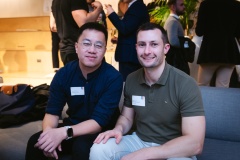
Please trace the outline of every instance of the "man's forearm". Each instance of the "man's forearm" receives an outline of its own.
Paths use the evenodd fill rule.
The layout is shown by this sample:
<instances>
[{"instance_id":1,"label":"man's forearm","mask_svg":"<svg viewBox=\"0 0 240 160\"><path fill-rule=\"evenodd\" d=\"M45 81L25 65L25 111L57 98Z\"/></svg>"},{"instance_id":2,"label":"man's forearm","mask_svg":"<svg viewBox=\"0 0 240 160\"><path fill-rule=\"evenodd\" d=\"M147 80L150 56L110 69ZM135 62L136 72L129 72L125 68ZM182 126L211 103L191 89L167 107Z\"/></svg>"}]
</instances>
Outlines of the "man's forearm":
<instances>
[{"instance_id":1,"label":"man's forearm","mask_svg":"<svg viewBox=\"0 0 240 160\"><path fill-rule=\"evenodd\" d=\"M123 135L127 133L131 128L133 123L133 121L129 119L122 115L121 114L115 126L114 130L118 130L121 131Z\"/></svg>"},{"instance_id":2,"label":"man's forearm","mask_svg":"<svg viewBox=\"0 0 240 160\"><path fill-rule=\"evenodd\" d=\"M87 14L86 21L87 22L93 22L97 21L97 20L99 16L102 11L102 8L98 8L93 11Z\"/></svg>"},{"instance_id":3,"label":"man's forearm","mask_svg":"<svg viewBox=\"0 0 240 160\"><path fill-rule=\"evenodd\" d=\"M59 117L55 115L47 114L45 114L43 121L43 131L50 128L56 128L58 125Z\"/></svg>"},{"instance_id":4,"label":"man's forearm","mask_svg":"<svg viewBox=\"0 0 240 160\"><path fill-rule=\"evenodd\" d=\"M189 140L189 137L180 137L178 138L173 140L163 145L154 147L149 147L141 149L131 153L124 158L124 160L127 159L136 159L140 160L153 159L166 159L175 157L191 157L198 154L201 147L197 144L192 141Z\"/></svg>"},{"instance_id":5,"label":"man's forearm","mask_svg":"<svg viewBox=\"0 0 240 160\"><path fill-rule=\"evenodd\" d=\"M91 120L87 120L76 125L74 125L72 126L73 130L73 137L89 134L93 134L97 133L101 131L101 127L95 120L89 119Z\"/></svg>"}]
</instances>

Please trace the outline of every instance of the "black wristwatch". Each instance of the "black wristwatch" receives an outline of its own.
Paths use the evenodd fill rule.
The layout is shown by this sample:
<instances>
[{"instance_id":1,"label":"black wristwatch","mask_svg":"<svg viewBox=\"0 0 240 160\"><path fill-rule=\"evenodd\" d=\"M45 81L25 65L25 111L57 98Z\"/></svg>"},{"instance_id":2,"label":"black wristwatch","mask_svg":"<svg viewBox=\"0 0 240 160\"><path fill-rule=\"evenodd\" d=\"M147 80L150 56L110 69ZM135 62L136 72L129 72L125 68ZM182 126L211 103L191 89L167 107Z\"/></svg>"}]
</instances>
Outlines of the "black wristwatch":
<instances>
[{"instance_id":1,"label":"black wristwatch","mask_svg":"<svg viewBox=\"0 0 240 160\"><path fill-rule=\"evenodd\" d=\"M71 126L65 126L67 134L67 136L66 140L71 139L73 136L73 130Z\"/></svg>"}]
</instances>

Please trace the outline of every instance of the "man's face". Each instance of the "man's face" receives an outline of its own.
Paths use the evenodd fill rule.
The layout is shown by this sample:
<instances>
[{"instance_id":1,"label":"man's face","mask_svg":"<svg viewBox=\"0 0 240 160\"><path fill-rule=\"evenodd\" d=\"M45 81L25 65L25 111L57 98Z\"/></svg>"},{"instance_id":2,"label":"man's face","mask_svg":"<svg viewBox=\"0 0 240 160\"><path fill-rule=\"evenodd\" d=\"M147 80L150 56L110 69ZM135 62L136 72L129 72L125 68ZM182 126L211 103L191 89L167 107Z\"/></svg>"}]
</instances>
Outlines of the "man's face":
<instances>
[{"instance_id":1,"label":"man's face","mask_svg":"<svg viewBox=\"0 0 240 160\"><path fill-rule=\"evenodd\" d=\"M162 38L161 39L162 34L160 30L158 29L153 29L155 30L140 31L137 36L137 42L136 47L139 63L145 68L155 68L161 66L163 62L165 59L165 55L168 51L170 46L169 44L164 44Z\"/></svg>"},{"instance_id":2,"label":"man's face","mask_svg":"<svg viewBox=\"0 0 240 160\"><path fill-rule=\"evenodd\" d=\"M76 42L75 47L79 60L79 62L81 69L88 71L92 71L91 72L95 70L100 66L104 56L106 49L106 43L104 34L102 32L95 30L91 30L87 29L83 31L83 32L79 38L77 44Z\"/></svg>"},{"instance_id":3,"label":"man's face","mask_svg":"<svg viewBox=\"0 0 240 160\"><path fill-rule=\"evenodd\" d=\"M177 0L175 5L175 9L177 10L175 10L177 15L183 15L185 11L185 9L184 0Z\"/></svg>"}]
</instances>

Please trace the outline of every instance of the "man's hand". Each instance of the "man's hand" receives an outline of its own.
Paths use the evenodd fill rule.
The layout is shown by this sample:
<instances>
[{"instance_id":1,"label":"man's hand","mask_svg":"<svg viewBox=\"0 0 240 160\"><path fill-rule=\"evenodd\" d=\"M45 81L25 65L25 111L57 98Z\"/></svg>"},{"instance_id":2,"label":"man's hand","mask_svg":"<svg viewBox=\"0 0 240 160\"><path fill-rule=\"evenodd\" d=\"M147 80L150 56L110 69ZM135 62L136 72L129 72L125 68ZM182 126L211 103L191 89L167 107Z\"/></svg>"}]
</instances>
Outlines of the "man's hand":
<instances>
[{"instance_id":1,"label":"man's hand","mask_svg":"<svg viewBox=\"0 0 240 160\"><path fill-rule=\"evenodd\" d=\"M50 30L53 32L57 32L57 30L56 26L52 26L54 27L50 27Z\"/></svg>"},{"instance_id":2,"label":"man's hand","mask_svg":"<svg viewBox=\"0 0 240 160\"><path fill-rule=\"evenodd\" d=\"M65 139L67 135L66 130L64 127L60 127L62 128L57 128L49 129L45 130L40 136L37 143L34 146L46 152L50 153L54 151L58 147L59 150L61 150L61 145L60 147L61 142Z\"/></svg>"},{"instance_id":3,"label":"man's hand","mask_svg":"<svg viewBox=\"0 0 240 160\"><path fill-rule=\"evenodd\" d=\"M97 138L95 139L94 143L95 143L99 144L101 141L105 144L108 140L108 139L112 137L116 138L116 142L117 144L120 143L121 140L123 135L122 136L122 132L117 130L110 130L99 134Z\"/></svg>"},{"instance_id":4,"label":"man's hand","mask_svg":"<svg viewBox=\"0 0 240 160\"><path fill-rule=\"evenodd\" d=\"M109 4L105 4L105 8L107 13L107 15L110 15L113 11L114 13L114 11L111 5Z\"/></svg>"},{"instance_id":5,"label":"man's hand","mask_svg":"<svg viewBox=\"0 0 240 160\"><path fill-rule=\"evenodd\" d=\"M58 155L56 150L52 151L54 152L49 152L43 151L43 153L46 157L58 159ZM60 151L62 151L61 146L60 144L58 147L59 152Z\"/></svg>"},{"instance_id":6,"label":"man's hand","mask_svg":"<svg viewBox=\"0 0 240 160\"><path fill-rule=\"evenodd\" d=\"M94 1L96 2L91 3L91 5L94 9L95 11L96 9L99 10L101 12L103 10L103 6L102 5L99 1Z\"/></svg>"}]
</instances>

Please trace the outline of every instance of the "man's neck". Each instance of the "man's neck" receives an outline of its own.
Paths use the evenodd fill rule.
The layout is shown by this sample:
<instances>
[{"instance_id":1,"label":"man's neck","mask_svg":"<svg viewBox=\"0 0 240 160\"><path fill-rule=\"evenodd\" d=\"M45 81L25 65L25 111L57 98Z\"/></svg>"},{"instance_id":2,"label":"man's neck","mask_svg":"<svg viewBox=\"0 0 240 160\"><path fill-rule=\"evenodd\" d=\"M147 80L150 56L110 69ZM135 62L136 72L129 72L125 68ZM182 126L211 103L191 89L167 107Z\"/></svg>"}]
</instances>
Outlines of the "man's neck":
<instances>
[{"instance_id":1,"label":"man's neck","mask_svg":"<svg viewBox=\"0 0 240 160\"><path fill-rule=\"evenodd\" d=\"M99 66L95 67L87 67L83 65L79 64L79 66L83 76L84 76L85 79L87 79L87 75L97 70L101 65L100 63Z\"/></svg>"},{"instance_id":2,"label":"man's neck","mask_svg":"<svg viewBox=\"0 0 240 160\"><path fill-rule=\"evenodd\" d=\"M154 84L158 81L162 74L165 66L166 65L165 62L165 60L159 67L151 68L144 68L145 78L146 83L150 86Z\"/></svg>"}]
</instances>

